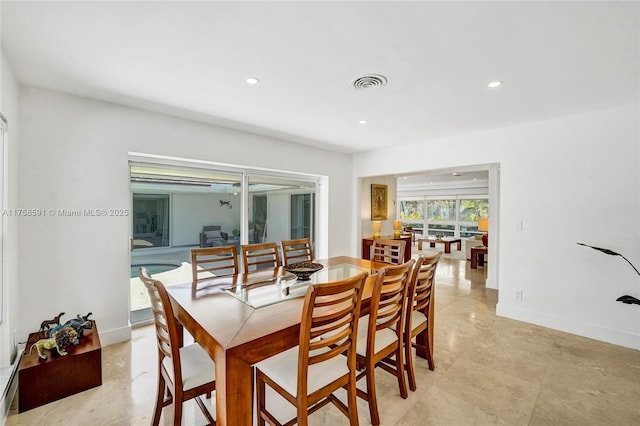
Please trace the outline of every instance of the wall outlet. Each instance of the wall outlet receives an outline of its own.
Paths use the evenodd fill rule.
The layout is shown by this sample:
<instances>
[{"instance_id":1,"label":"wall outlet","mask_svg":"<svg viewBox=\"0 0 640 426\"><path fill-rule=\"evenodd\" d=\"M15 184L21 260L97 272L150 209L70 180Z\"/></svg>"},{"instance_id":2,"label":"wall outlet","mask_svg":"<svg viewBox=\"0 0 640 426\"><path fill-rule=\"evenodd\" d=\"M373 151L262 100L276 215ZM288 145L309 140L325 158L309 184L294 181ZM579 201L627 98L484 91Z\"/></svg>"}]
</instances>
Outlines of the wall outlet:
<instances>
[{"instance_id":1,"label":"wall outlet","mask_svg":"<svg viewBox=\"0 0 640 426\"><path fill-rule=\"evenodd\" d=\"M523 299L523 291L519 289L515 290L514 291L514 299L517 301L522 301Z\"/></svg>"}]
</instances>

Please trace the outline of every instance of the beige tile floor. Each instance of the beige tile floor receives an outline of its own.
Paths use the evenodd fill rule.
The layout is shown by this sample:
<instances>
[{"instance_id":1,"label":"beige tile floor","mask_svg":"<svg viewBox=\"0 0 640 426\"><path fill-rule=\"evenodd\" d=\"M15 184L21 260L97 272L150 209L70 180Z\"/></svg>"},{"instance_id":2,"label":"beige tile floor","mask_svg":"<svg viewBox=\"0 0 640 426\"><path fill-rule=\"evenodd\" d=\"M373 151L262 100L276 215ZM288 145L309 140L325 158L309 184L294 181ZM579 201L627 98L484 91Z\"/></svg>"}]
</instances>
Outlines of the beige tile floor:
<instances>
[{"instance_id":1,"label":"beige tile floor","mask_svg":"<svg viewBox=\"0 0 640 426\"><path fill-rule=\"evenodd\" d=\"M438 267L436 295L435 371L428 370L423 360L417 360L418 390L401 399L394 378L383 371L377 372L377 384L382 425L640 425L640 352L496 316L497 291L484 288L486 269L471 270L460 254L444 255ZM21 414L15 413L15 403L6 425L148 425L153 407L156 379L156 356L153 328L146 326L134 330L132 341L103 348L103 385L87 391ZM346 419L330 404L311 416L310 425L347 425ZM184 425L201 425L205 422L194 403L190 402L185 405ZM369 424L368 410L364 401L359 401L360 424ZM166 408L161 423L168 425L169 414Z\"/></svg>"}]
</instances>

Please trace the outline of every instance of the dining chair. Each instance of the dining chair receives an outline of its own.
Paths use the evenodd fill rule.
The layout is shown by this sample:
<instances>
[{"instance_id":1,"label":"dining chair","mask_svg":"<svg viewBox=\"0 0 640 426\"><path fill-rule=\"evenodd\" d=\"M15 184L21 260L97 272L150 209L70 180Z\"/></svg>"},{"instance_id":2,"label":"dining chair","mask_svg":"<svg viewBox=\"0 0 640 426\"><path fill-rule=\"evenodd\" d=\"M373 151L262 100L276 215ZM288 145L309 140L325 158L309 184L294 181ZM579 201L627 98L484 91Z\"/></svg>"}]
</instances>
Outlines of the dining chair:
<instances>
[{"instance_id":1,"label":"dining chair","mask_svg":"<svg viewBox=\"0 0 640 426\"><path fill-rule=\"evenodd\" d=\"M409 386L412 391L416 391L416 383L412 352L412 347L418 348L426 354L429 369L434 370L435 366L433 356L433 315L434 309L435 275L437 265L441 256L441 251L433 254L419 257L416 261L413 269L407 292L407 306L403 340L405 351L405 357ZM426 330L427 334L424 347L412 341L417 335Z\"/></svg>"},{"instance_id":2,"label":"dining chair","mask_svg":"<svg viewBox=\"0 0 640 426\"><path fill-rule=\"evenodd\" d=\"M152 425L158 426L163 407L173 404L173 422L175 426L181 425L183 401L194 399L209 423L215 425L215 421L199 396L205 394L209 398L216 387L215 376L215 364L201 346L196 343L180 348L180 335L176 324L172 307L164 285L159 281L152 278L146 268L139 268L139 277L147 289L151 300L151 308L153 313L158 347L158 385Z\"/></svg>"},{"instance_id":3,"label":"dining chair","mask_svg":"<svg viewBox=\"0 0 640 426\"><path fill-rule=\"evenodd\" d=\"M406 242L403 240L385 239L379 238L374 240L370 250L370 260L374 261L399 265L404 263L404 255Z\"/></svg>"},{"instance_id":4,"label":"dining chair","mask_svg":"<svg viewBox=\"0 0 640 426\"><path fill-rule=\"evenodd\" d=\"M253 267L253 270L265 268L276 268L281 266L278 251L277 244L274 242L268 242L266 243L246 244L241 246L244 272L246 273L250 272L250 267Z\"/></svg>"},{"instance_id":5,"label":"dining chair","mask_svg":"<svg viewBox=\"0 0 640 426\"><path fill-rule=\"evenodd\" d=\"M375 426L380 424L375 385L375 368L379 367L397 377L401 397L406 399L408 395L404 372L403 349L403 326L405 315L407 290L411 268L414 263L413 259L400 265L391 265L380 268L377 273L371 296L369 314L361 318L358 328L358 341L356 347L356 361L361 370L356 379L366 378L366 391L357 388L357 395L368 402L371 424Z\"/></svg>"},{"instance_id":6,"label":"dining chair","mask_svg":"<svg viewBox=\"0 0 640 426\"><path fill-rule=\"evenodd\" d=\"M308 416L331 401L340 411L348 417L352 426L358 425L355 349L362 293L367 274L363 272L349 279L316 285L310 285L307 289L301 320L298 346L275 355L255 364L258 425L263 426L267 420L270 424L282 425L266 407L266 384L290 403L297 408L297 417L284 424L308 425ZM332 393L341 388L347 389L347 406Z\"/></svg>"},{"instance_id":7,"label":"dining chair","mask_svg":"<svg viewBox=\"0 0 640 426\"><path fill-rule=\"evenodd\" d=\"M238 273L238 259L237 250L234 244L229 246L223 246L207 248L197 248L191 250L192 280L192 287L195 291L198 283L214 276L234 275Z\"/></svg>"},{"instance_id":8,"label":"dining chair","mask_svg":"<svg viewBox=\"0 0 640 426\"><path fill-rule=\"evenodd\" d=\"M285 266L291 263L306 261L313 262L313 253L311 244L309 238L301 238L303 239L283 240L282 239L281 244L283 265Z\"/></svg>"}]
</instances>

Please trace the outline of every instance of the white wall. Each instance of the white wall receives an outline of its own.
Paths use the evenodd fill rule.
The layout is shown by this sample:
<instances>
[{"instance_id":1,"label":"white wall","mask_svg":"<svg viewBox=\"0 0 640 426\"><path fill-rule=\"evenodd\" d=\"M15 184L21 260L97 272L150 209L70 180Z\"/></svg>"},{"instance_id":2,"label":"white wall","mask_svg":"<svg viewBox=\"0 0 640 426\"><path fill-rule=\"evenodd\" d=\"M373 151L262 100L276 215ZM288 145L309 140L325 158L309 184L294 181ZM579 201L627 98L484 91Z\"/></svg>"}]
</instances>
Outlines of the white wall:
<instances>
[{"instance_id":1,"label":"white wall","mask_svg":"<svg viewBox=\"0 0 640 426\"><path fill-rule=\"evenodd\" d=\"M328 255L355 253L355 246L349 232L354 222L351 189L339 184L351 178L351 157L256 135L107 103L25 87L20 92L21 147L18 164L20 169L19 202L21 207L80 209L85 208L128 208L130 203L128 152L140 152L329 176L329 204L345 206L339 210L329 210L328 229ZM61 311L73 316L77 313L94 312L103 345L129 339L129 217L48 217L20 221L20 298L19 333L23 339L29 331L37 329L41 320Z\"/></svg>"},{"instance_id":2,"label":"white wall","mask_svg":"<svg viewBox=\"0 0 640 426\"><path fill-rule=\"evenodd\" d=\"M172 203L171 227L172 241L173 246L200 244L199 237L204 225L221 225L221 231L231 236L233 228L240 229L240 195L220 193L212 194L196 194L174 193ZM220 206L219 200L230 201L233 208L229 209L226 205Z\"/></svg>"},{"instance_id":3,"label":"white wall","mask_svg":"<svg viewBox=\"0 0 640 426\"><path fill-rule=\"evenodd\" d=\"M26 220L15 217L4 217L5 232L4 239L3 261L6 266L6 274L3 278L4 284L2 324L0 326L0 367L6 366L12 363L16 355L13 339L13 330L18 327L18 316L20 312L18 301L18 291L19 287L18 274L18 220ZM18 168L19 127L18 116L18 86L12 71L7 62L4 53L2 52L0 68L0 111L6 118L8 122L8 130L4 162L5 194L5 209L17 208Z\"/></svg>"},{"instance_id":4,"label":"white wall","mask_svg":"<svg viewBox=\"0 0 640 426\"><path fill-rule=\"evenodd\" d=\"M381 236L393 235L393 222L397 216L397 179L392 176L378 176L374 178L363 178L359 180L359 197L360 202L359 207L359 228L361 231L359 241L363 238L370 238L373 234L371 210L371 184L387 185L387 219L382 221ZM362 244L358 244L358 256L362 255Z\"/></svg>"},{"instance_id":5,"label":"white wall","mask_svg":"<svg viewBox=\"0 0 640 426\"><path fill-rule=\"evenodd\" d=\"M640 266L640 203L639 106L620 108L437 140L405 146L404 151L413 153L401 162L390 162L394 148L359 154L354 157L354 177L412 172L478 164L500 163L500 220L498 232L499 256L499 300L497 314L633 348L640 349L640 307L616 302L616 298L627 293L640 298L640 279L621 258L609 256L575 244L581 242L610 249L623 254L635 264ZM513 294L516 289L523 291L523 301L516 301ZM522 220L522 231L514 230L514 224ZM366 202L367 194L362 194L361 203Z\"/></svg>"}]
</instances>

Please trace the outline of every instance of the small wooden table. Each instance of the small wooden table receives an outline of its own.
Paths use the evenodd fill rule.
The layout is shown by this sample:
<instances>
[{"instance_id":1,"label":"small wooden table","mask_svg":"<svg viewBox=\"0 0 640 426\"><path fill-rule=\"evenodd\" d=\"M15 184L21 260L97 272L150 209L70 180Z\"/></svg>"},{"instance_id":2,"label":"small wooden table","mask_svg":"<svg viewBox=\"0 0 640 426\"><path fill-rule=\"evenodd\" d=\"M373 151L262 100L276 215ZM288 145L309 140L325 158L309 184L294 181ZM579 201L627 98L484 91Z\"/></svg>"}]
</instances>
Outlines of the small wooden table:
<instances>
[{"instance_id":1,"label":"small wooden table","mask_svg":"<svg viewBox=\"0 0 640 426\"><path fill-rule=\"evenodd\" d=\"M451 253L451 243L457 243L457 250L460 251L461 249L461 239L451 238L453 239L440 239L422 238L418 238L418 250L422 250L422 246L423 242L430 242L430 247L434 248L436 243L443 243L445 248L444 253Z\"/></svg>"},{"instance_id":2,"label":"small wooden table","mask_svg":"<svg viewBox=\"0 0 640 426\"><path fill-rule=\"evenodd\" d=\"M477 269L477 266L484 266L484 257L488 252L487 247L481 246L471 247L471 269Z\"/></svg>"}]
</instances>

